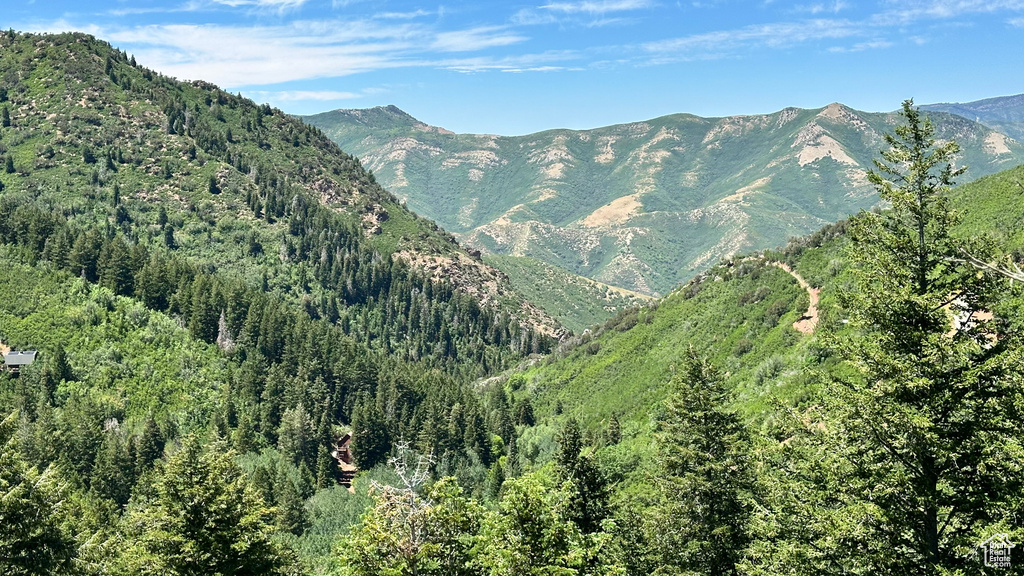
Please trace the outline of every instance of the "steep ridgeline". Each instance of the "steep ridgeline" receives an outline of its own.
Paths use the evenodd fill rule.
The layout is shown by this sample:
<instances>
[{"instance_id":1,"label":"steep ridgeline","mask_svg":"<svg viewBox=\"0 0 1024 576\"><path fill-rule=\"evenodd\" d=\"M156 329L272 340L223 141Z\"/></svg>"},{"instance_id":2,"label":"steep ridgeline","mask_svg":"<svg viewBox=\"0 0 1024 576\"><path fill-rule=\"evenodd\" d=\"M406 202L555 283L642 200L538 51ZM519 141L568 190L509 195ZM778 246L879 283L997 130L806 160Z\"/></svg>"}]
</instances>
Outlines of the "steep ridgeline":
<instances>
[{"instance_id":1,"label":"steep ridgeline","mask_svg":"<svg viewBox=\"0 0 1024 576\"><path fill-rule=\"evenodd\" d=\"M991 98L965 103L939 103L920 106L924 110L942 112L953 114L978 122L1009 136L1019 141L1024 140L1024 94Z\"/></svg>"},{"instance_id":2,"label":"steep ridgeline","mask_svg":"<svg viewBox=\"0 0 1024 576\"><path fill-rule=\"evenodd\" d=\"M773 114L706 119L684 114L584 131L552 130L520 137L456 134L425 124L394 107L335 111L303 118L363 161L385 187L406 201L413 210L435 220L466 243L485 252L533 257L601 282L648 294L663 294L724 258L737 253L781 245L790 237L803 235L878 202L864 175L883 143L881 134L894 126L895 115L858 112L837 103L815 111L789 108ZM1024 146L971 120L939 113L933 115L941 138L955 138L964 148L962 162L970 167L966 180L1005 169L1024 161Z\"/></svg>"},{"instance_id":3,"label":"steep ridgeline","mask_svg":"<svg viewBox=\"0 0 1024 576\"><path fill-rule=\"evenodd\" d=\"M121 52L83 35L21 36L9 34L2 37L0 96L3 120L0 144L0 178L8 211L27 203L77 227L99 227L108 238L120 228L127 243L159 244L190 261L244 278L248 284L294 297L317 316L377 324L373 331L378 334L397 316L381 319L345 307L383 301L391 287L423 293L422 279L429 279L449 299L471 298L491 314L548 337L560 333L556 324L511 289L504 275L464 252L450 235L400 206L361 166L318 131L266 106L232 95L204 82L181 83L140 67ZM407 328L386 331L397 342L404 341Z\"/></svg>"}]
</instances>

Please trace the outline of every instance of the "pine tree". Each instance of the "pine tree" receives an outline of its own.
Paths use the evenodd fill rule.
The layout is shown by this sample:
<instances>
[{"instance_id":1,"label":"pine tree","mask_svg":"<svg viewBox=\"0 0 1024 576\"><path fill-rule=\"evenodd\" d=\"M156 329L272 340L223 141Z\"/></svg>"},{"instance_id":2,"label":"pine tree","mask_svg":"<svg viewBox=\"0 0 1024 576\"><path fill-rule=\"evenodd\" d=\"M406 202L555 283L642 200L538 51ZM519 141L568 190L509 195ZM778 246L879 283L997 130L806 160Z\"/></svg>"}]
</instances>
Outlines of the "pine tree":
<instances>
[{"instance_id":1,"label":"pine tree","mask_svg":"<svg viewBox=\"0 0 1024 576\"><path fill-rule=\"evenodd\" d=\"M558 477L569 496L568 508L565 514L585 533L593 533L598 531L602 520L608 516L608 485L595 461L591 450L585 451L579 424L575 419L569 418L558 437L559 447L555 457L556 469Z\"/></svg>"},{"instance_id":2,"label":"pine tree","mask_svg":"<svg viewBox=\"0 0 1024 576\"><path fill-rule=\"evenodd\" d=\"M335 471L336 467L335 460L331 456L327 446L320 444L317 449L316 489L321 489L328 488L336 484L337 479Z\"/></svg>"},{"instance_id":3,"label":"pine tree","mask_svg":"<svg viewBox=\"0 0 1024 576\"><path fill-rule=\"evenodd\" d=\"M301 462L309 462L314 460L317 453L313 423L301 403L293 408L285 410L281 418L281 422L278 429L278 439L277 446L283 457L297 467Z\"/></svg>"},{"instance_id":4,"label":"pine tree","mask_svg":"<svg viewBox=\"0 0 1024 576\"><path fill-rule=\"evenodd\" d=\"M58 341L50 355L50 365L51 371L56 382L66 381L71 382L76 380L74 372L69 363L63 344Z\"/></svg>"},{"instance_id":5,"label":"pine tree","mask_svg":"<svg viewBox=\"0 0 1024 576\"><path fill-rule=\"evenodd\" d=\"M165 225L163 229L163 238L165 246L169 249L175 249L177 246L174 235L174 229L172 225Z\"/></svg>"},{"instance_id":6,"label":"pine tree","mask_svg":"<svg viewBox=\"0 0 1024 576\"><path fill-rule=\"evenodd\" d=\"M275 483L276 503L276 525L278 530L300 536L306 529L308 522L303 499L294 483L285 472L284 466L281 466Z\"/></svg>"},{"instance_id":7,"label":"pine tree","mask_svg":"<svg viewBox=\"0 0 1024 576\"><path fill-rule=\"evenodd\" d=\"M102 245L102 239L94 229L78 235L73 243L70 258L70 263L73 273L93 282L98 281L97 263Z\"/></svg>"},{"instance_id":8,"label":"pine tree","mask_svg":"<svg viewBox=\"0 0 1024 576\"><path fill-rule=\"evenodd\" d=\"M613 413L609 421L605 436L609 445L616 445L622 440L621 425L617 416L617 415Z\"/></svg>"},{"instance_id":9,"label":"pine tree","mask_svg":"<svg viewBox=\"0 0 1024 576\"><path fill-rule=\"evenodd\" d=\"M22 458L15 443L16 414L11 414L0 422L0 573L27 576L72 573L75 550L75 542L63 532L60 526L62 509L63 488L57 479L54 469L48 469L41 473L28 465Z\"/></svg>"},{"instance_id":10,"label":"pine tree","mask_svg":"<svg viewBox=\"0 0 1024 576\"><path fill-rule=\"evenodd\" d=\"M352 451L355 463L360 469L368 469L384 461L391 450L391 436L381 413L373 402L363 401L356 405L352 417L353 436L352 445Z\"/></svg>"},{"instance_id":11,"label":"pine tree","mask_svg":"<svg viewBox=\"0 0 1024 576\"><path fill-rule=\"evenodd\" d=\"M217 333L217 324L220 312L217 302L212 279L205 275L199 275L193 285L190 312L189 328L193 336L206 342L212 343L216 341Z\"/></svg>"},{"instance_id":12,"label":"pine tree","mask_svg":"<svg viewBox=\"0 0 1024 576\"><path fill-rule=\"evenodd\" d=\"M140 473L148 469L164 454L165 442L163 435L156 421L150 413L147 417L143 426L142 433L137 437L135 445L135 464L136 468Z\"/></svg>"},{"instance_id":13,"label":"pine tree","mask_svg":"<svg viewBox=\"0 0 1024 576\"><path fill-rule=\"evenodd\" d=\"M98 261L99 281L101 285L109 289L118 295L131 295L133 286L133 278L130 266L130 255L127 247L121 237L117 236L112 240L103 244Z\"/></svg>"},{"instance_id":14,"label":"pine tree","mask_svg":"<svg viewBox=\"0 0 1024 576\"><path fill-rule=\"evenodd\" d=\"M119 430L113 429L105 432L103 441L97 454L92 475L91 487L93 491L103 497L114 501L120 506L125 506L128 502L132 492L132 487L135 481L134 459L129 444Z\"/></svg>"},{"instance_id":15,"label":"pine tree","mask_svg":"<svg viewBox=\"0 0 1024 576\"><path fill-rule=\"evenodd\" d=\"M775 532L757 567L767 573L782 565L808 573L947 574L980 570L973 551L978 542L1019 523L1010 517L1024 481L1024 459L1019 448L1024 426L1015 408L1024 405L1021 371L1021 336L1016 322L1005 321L1022 313L1011 298L1016 290L999 276L979 272L965 260L965 252L990 261L991 249L982 238L960 239L951 233L959 219L946 194L961 169L952 167L958 144L936 141L933 125L907 100L901 112L904 122L885 138L889 146L868 177L892 209L879 214L861 214L854 222L850 258L854 264L854 282L840 295L851 327L832 343L846 364L832 375L822 411L802 415L806 424L785 448L802 457L787 464L789 478L807 478L807 482L786 481L773 496L773 517L765 516L762 531ZM978 314L986 309L995 313L991 321ZM786 536L787 545L778 545L780 532Z\"/></svg>"},{"instance_id":16,"label":"pine tree","mask_svg":"<svg viewBox=\"0 0 1024 576\"><path fill-rule=\"evenodd\" d=\"M248 484L244 473L235 465L232 452L220 452L220 445L215 445L204 450L195 436L189 436L182 440L182 447L171 456L154 486L155 498L145 506L130 513L127 524L132 529L131 538L134 544L124 549L124 560L130 573L145 575L184 574L220 574L226 576L240 576L254 574L285 574L289 560L282 548L272 539L273 527L270 523L270 512L261 496Z\"/></svg>"},{"instance_id":17,"label":"pine tree","mask_svg":"<svg viewBox=\"0 0 1024 576\"><path fill-rule=\"evenodd\" d=\"M690 348L683 366L670 382L671 394L664 402L665 414L658 424L657 439L659 470L656 480L659 502L648 520L648 538L653 544L660 565L688 573L712 575L737 574L737 565L748 543L747 529L750 513L747 501L753 485L745 431L738 417L726 408L726 398L721 375L705 360Z\"/></svg>"}]
</instances>

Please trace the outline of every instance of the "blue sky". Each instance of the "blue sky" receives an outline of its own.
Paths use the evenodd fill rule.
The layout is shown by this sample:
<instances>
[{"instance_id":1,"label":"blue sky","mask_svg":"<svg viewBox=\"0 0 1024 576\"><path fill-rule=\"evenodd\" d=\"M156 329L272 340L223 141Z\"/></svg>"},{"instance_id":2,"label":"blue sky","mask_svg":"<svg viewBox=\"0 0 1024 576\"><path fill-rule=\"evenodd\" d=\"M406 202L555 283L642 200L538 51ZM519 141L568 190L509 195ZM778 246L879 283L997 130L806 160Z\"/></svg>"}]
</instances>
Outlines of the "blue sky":
<instances>
[{"instance_id":1,"label":"blue sky","mask_svg":"<svg viewBox=\"0 0 1024 576\"><path fill-rule=\"evenodd\" d=\"M402 0L138 0L124 1L6 0L0 27L26 31L84 30L136 55L141 64L182 79L203 79L292 113L305 114L335 109L395 104L425 122L460 132L523 134L554 127L588 128L682 112L711 116L773 112L787 106L814 108L838 101L862 110L893 110L908 96L920 103L965 101L1024 92L1024 0L691 0L683 2L651 0L524 0L512 2L422 2Z\"/></svg>"}]
</instances>

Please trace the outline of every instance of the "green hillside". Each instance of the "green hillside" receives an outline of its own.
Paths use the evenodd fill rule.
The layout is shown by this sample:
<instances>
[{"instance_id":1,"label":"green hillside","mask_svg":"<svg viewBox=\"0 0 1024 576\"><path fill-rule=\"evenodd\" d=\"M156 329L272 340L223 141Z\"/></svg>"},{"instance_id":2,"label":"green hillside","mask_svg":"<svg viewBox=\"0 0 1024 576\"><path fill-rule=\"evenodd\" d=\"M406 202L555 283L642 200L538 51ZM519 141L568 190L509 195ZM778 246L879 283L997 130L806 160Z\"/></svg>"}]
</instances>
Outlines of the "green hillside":
<instances>
[{"instance_id":1,"label":"green hillside","mask_svg":"<svg viewBox=\"0 0 1024 576\"><path fill-rule=\"evenodd\" d=\"M331 452L344 433L353 433L354 464L374 477L400 441L439 458L437 473L459 475L465 488L479 492L507 433L468 383L550 348L563 328L509 287L505 275L470 255L436 225L404 209L360 164L316 130L280 112L199 82L182 83L145 68L116 48L83 34L39 35L0 33L0 346L39 352L36 361L16 375L0 371L0 574L229 574L209 560L222 553L245 556L243 574L324 573L336 538L358 519L369 501L337 485L346 477ZM172 567L161 545L172 532L186 539L210 536L187 562ZM194 515L218 515L199 527Z\"/></svg>"},{"instance_id":2,"label":"green hillside","mask_svg":"<svg viewBox=\"0 0 1024 576\"><path fill-rule=\"evenodd\" d=\"M664 294L721 260L735 254L776 247L878 202L864 175L883 143L882 134L893 129L894 114L864 113L834 103L819 110L787 109L768 115L704 118L683 114L584 131L554 130L519 137L455 134L420 122L395 107L335 111L302 118L361 159L382 183L417 212L431 218L471 246L488 253L531 257L598 281L647 294ZM975 122L957 116L934 113L941 138L955 138L965 150L958 162L969 166L968 180L1024 162L1023 145Z\"/></svg>"},{"instance_id":3,"label":"green hillside","mask_svg":"<svg viewBox=\"0 0 1024 576\"><path fill-rule=\"evenodd\" d=\"M740 256L720 263L653 304L621 312L591 334L572 339L542 361L513 372L509 380L519 398L529 398L542 425L522 432L525 441L543 444L566 416L573 416L598 435L614 416L620 420L635 450L645 453L656 417L669 390L670 377L690 346L723 370L733 405L754 427L770 430L776 425L776 406L800 406L817 401L826 374L836 362L827 348L846 318L836 294L850 283L847 252L849 222L845 220L810 235L792 240L783 250ZM1024 251L1024 185L1024 165L955 188L950 202L964 217L954 232L964 239L988 237L1018 264ZM815 287L821 288L820 319L813 335L798 333L793 324L807 311L809 296L776 262L784 262Z\"/></svg>"},{"instance_id":4,"label":"green hillside","mask_svg":"<svg viewBox=\"0 0 1024 576\"><path fill-rule=\"evenodd\" d=\"M533 258L502 255L490 255L483 260L508 275L510 282L531 302L538 306L568 329L577 334L605 321L621 310L651 301L651 297L604 284L573 274L562 269Z\"/></svg>"},{"instance_id":5,"label":"green hillside","mask_svg":"<svg viewBox=\"0 0 1024 576\"><path fill-rule=\"evenodd\" d=\"M315 264L333 267L336 259L350 273L364 261L371 268L396 264L449 284L483 303L499 306L524 323L552 335L559 329L502 282L500 274L471 257L433 223L406 211L360 164L317 131L276 110L230 94L204 82L181 83L137 65L123 53L83 35L39 37L39 47L31 44L31 36L4 35L0 66L5 73L0 101L4 116L0 146L0 182L7 205L29 200L75 225L121 228L130 244L137 238L160 242L184 258L216 266L220 272L236 275L299 299L307 297L320 315L329 315L327 286L338 279L313 278ZM365 296L350 294L354 301Z\"/></svg>"}]
</instances>

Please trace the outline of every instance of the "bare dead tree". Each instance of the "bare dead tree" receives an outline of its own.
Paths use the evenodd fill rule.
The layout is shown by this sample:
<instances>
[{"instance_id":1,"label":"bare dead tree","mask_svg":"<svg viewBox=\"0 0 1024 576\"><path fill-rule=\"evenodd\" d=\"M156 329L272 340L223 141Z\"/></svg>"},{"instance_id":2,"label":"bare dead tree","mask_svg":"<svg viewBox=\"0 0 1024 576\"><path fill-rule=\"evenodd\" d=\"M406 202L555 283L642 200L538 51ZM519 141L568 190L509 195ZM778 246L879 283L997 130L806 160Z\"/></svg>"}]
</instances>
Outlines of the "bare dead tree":
<instances>
[{"instance_id":1,"label":"bare dead tree","mask_svg":"<svg viewBox=\"0 0 1024 576\"><path fill-rule=\"evenodd\" d=\"M388 460L388 464L395 472L399 479L399 487L372 481L371 492L375 496L376 502L374 510L399 537L394 539L395 553L405 558L414 574L418 572L417 559L423 546L429 542L428 531L428 516L432 503L420 495L420 490L429 478L429 471L434 462L432 455L416 454L405 441L396 445L396 455Z\"/></svg>"}]
</instances>

